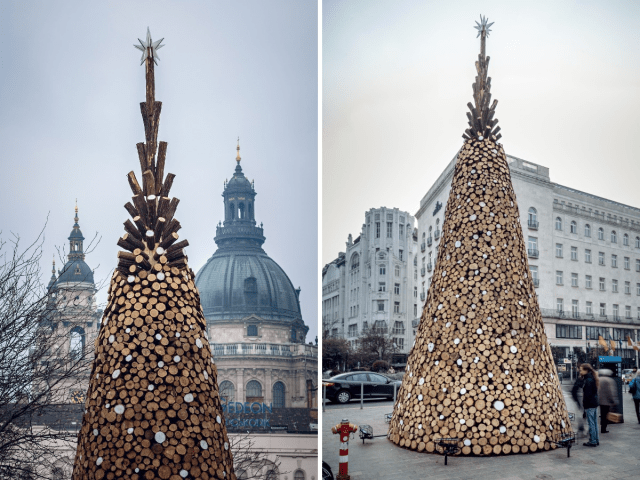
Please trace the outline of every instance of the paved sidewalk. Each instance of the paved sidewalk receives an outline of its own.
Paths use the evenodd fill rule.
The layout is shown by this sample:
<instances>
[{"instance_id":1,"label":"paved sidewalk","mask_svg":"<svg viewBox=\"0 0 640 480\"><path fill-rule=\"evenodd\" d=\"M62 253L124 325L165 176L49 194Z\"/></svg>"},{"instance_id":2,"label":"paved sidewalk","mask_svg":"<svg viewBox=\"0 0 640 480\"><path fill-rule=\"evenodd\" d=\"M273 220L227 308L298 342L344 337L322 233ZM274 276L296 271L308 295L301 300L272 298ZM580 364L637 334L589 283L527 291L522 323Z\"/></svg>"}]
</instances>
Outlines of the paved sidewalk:
<instances>
[{"instance_id":1,"label":"paved sidewalk","mask_svg":"<svg viewBox=\"0 0 640 480\"><path fill-rule=\"evenodd\" d=\"M448 465L444 467L444 456L417 452L398 447L384 437L367 440L364 445L357 432L349 444L349 472L353 480L398 478L403 480L446 479L490 480L567 479L607 479L640 478L640 425L637 421L633 402L629 394L623 394L625 424L609 426L610 433L600 435L600 446L595 448L585 447L581 444L586 441L587 437L579 437L568 459L566 449L559 449L527 454L481 457L449 457ZM386 434L388 426L384 421L384 414L393 411L391 406L370 406L363 409L331 409L323 413L323 460L329 463L335 476L338 470L339 437L331 433L331 428L345 418L357 425L366 424L373 426L374 435ZM569 385L563 387L569 410L578 412L568 393Z\"/></svg>"}]
</instances>

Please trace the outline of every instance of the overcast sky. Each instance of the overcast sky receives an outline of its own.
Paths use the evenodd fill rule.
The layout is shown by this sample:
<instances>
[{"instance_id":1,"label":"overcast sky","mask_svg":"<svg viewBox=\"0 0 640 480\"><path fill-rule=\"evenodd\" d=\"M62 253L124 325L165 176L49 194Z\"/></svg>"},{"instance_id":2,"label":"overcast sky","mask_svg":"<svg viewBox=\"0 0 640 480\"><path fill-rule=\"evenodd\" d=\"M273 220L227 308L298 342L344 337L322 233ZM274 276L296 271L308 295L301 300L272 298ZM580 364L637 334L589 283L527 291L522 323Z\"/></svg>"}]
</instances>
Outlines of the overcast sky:
<instances>
[{"instance_id":1,"label":"overcast sky","mask_svg":"<svg viewBox=\"0 0 640 480\"><path fill-rule=\"evenodd\" d=\"M26 241L34 240L49 215L45 242L44 277L48 281L55 246L65 245L73 224L74 201L78 199L81 229L88 239L97 231L103 240L86 260L98 279L108 278L116 264L117 240L124 232L122 224L129 216L123 206L132 196L125 176L132 168L141 179L135 143L145 141L139 103L145 100L145 76L139 52L133 46L149 26L154 40L164 37L166 46L159 51L160 64L156 69L156 99L163 102L158 140L168 141L167 171L177 174L171 194L181 199L176 215L183 227L179 235L190 242L187 252L191 268L197 272L215 250L215 226L223 217L222 189L224 180L231 177L235 168L236 138L240 137L243 173L256 181L256 221L265 223L265 251L285 270L295 287L300 286L303 319L310 328L307 341L314 340L317 333L317 241L318 19L316 2L284 1L117 1L107 2L0 1L0 136L2 171L0 175L0 229L5 240L14 231ZM97 295L100 302L106 301L106 288Z\"/></svg>"},{"instance_id":2,"label":"overcast sky","mask_svg":"<svg viewBox=\"0 0 640 480\"><path fill-rule=\"evenodd\" d=\"M431 1L400 2L324 0L323 5L323 64L322 264L332 261L344 249L348 234L359 235L366 210L379 206L396 207L415 215L422 197L458 151L466 124L466 103L472 101L472 87L480 42L473 27L482 13L495 23L487 42L493 98L500 100L495 115L500 121L506 153L549 167L551 181L640 208L640 139L638 116L640 109L640 3L628 1Z\"/></svg>"}]
</instances>

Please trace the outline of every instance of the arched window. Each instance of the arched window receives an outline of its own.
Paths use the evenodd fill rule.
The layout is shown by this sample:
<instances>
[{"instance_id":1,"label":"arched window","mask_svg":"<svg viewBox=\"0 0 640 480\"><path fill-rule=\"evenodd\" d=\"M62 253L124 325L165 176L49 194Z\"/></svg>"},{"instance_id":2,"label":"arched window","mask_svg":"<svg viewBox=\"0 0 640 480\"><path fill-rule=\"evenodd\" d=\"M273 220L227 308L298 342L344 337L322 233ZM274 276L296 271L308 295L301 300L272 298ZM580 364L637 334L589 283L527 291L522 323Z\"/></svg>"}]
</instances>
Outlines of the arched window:
<instances>
[{"instance_id":1,"label":"arched window","mask_svg":"<svg viewBox=\"0 0 640 480\"><path fill-rule=\"evenodd\" d=\"M611 243L617 243L617 234L615 230L613 231L611 231Z\"/></svg>"},{"instance_id":2,"label":"arched window","mask_svg":"<svg viewBox=\"0 0 640 480\"><path fill-rule=\"evenodd\" d=\"M257 283L257 279L254 277L249 277L244 280L244 291L245 299L248 305L252 306L257 305L258 292Z\"/></svg>"},{"instance_id":3,"label":"arched window","mask_svg":"<svg viewBox=\"0 0 640 480\"><path fill-rule=\"evenodd\" d=\"M424 241L426 237L426 233L424 231L422 235L422 240Z\"/></svg>"},{"instance_id":4,"label":"arched window","mask_svg":"<svg viewBox=\"0 0 640 480\"><path fill-rule=\"evenodd\" d=\"M591 237L591 228L589 224L586 224L585 227L585 231L584 233L586 237Z\"/></svg>"},{"instance_id":5,"label":"arched window","mask_svg":"<svg viewBox=\"0 0 640 480\"><path fill-rule=\"evenodd\" d=\"M252 203L249 203L248 206L248 216L250 220L253 220L254 218L253 211L253 207Z\"/></svg>"},{"instance_id":6,"label":"arched window","mask_svg":"<svg viewBox=\"0 0 640 480\"><path fill-rule=\"evenodd\" d=\"M262 388L259 382L255 380L252 380L247 383L246 390L246 402L253 401L258 401L254 399L262 399Z\"/></svg>"},{"instance_id":7,"label":"arched window","mask_svg":"<svg viewBox=\"0 0 640 480\"><path fill-rule=\"evenodd\" d=\"M355 252L351 258L351 270L355 270L359 268L359 255L356 253Z\"/></svg>"},{"instance_id":8,"label":"arched window","mask_svg":"<svg viewBox=\"0 0 640 480\"><path fill-rule=\"evenodd\" d=\"M305 473L301 470L296 470L294 474L294 480L305 480Z\"/></svg>"},{"instance_id":9,"label":"arched window","mask_svg":"<svg viewBox=\"0 0 640 480\"><path fill-rule=\"evenodd\" d=\"M278 408L285 408L285 386L282 382L278 381L273 386L273 407Z\"/></svg>"},{"instance_id":10,"label":"arched window","mask_svg":"<svg viewBox=\"0 0 640 480\"><path fill-rule=\"evenodd\" d=\"M76 360L80 359L83 353L85 344L85 332L81 327L77 326L70 331L69 342L69 352L72 359Z\"/></svg>"},{"instance_id":11,"label":"arched window","mask_svg":"<svg viewBox=\"0 0 640 480\"><path fill-rule=\"evenodd\" d=\"M431 225L429 228L429 232L431 235L432 229L433 228Z\"/></svg>"},{"instance_id":12,"label":"arched window","mask_svg":"<svg viewBox=\"0 0 640 480\"><path fill-rule=\"evenodd\" d=\"M628 234L625 233L623 236L623 245L625 246L629 246L629 238Z\"/></svg>"},{"instance_id":13,"label":"arched window","mask_svg":"<svg viewBox=\"0 0 640 480\"><path fill-rule=\"evenodd\" d=\"M562 219L559 217L557 217L555 221L555 229L558 230L562 230Z\"/></svg>"},{"instance_id":14,"label":"arched window","mask_svg":"<svg viewBox=\"0 0 640 480\"><path fill-rule=\"evenodd\" d=\"M571 221L570 226L570 233L577 234L577 225L576 221Z\"/></svg>"},{"instance_id":15,"label":"arched window","mask_svg":"<svg viewBox=\"0 0 640 480\"><path fill-rule=\"evenodd\" d=\"M269 470L266 475L265 480L278 480L278 476L276 471L272 469L273 470Z\"/></svg>"},{"instance_id":16,"label":"arched window","mask_svg":"<svg viewBox=\"0 0 640 480\"><path fill-rule=\"evenodd\" d=\"M219 384L219 393L220 397L224 403L235 402L235 389L233 383L227 380L224 381Z\"/></svg>"},{"instance_id":17,"label":"arched window","mask_svg":"<svg viewBox=\"0 0 640 480\"><path fill-rule=\"evenodd\" d=\"M244 219L245 217L245 207L244 203L240 203L238 206L238 213L239 219Z\"/></svg>"},{"instance_id":18,"label":"arched window","mask_svg":"<svg viewBox=\"0 0 640 480\"><path fill-rule=\"evenodd\" d=\"M536 226L537 222L537 211L534 207L530 207L528 211L528 225L531 226Z\"/></svg>"},{"instance_id":19,"label":"arched window","mask_svg":"<svg viewBox=\"0 0 640 480\"><path fill-rule=\"evenodd\" d=\"M235 472L238 480L247 480L247 474L245 470L243 469L239 469L239 470Z\"/></svg>"},{"instance_id":20,"label":"arched window","mask_svg":"<svg viewBox=\"0 0 640 480\"><path fill-rule=\"evenodd\" d=\"M438 226L440 222L440 220L438 219L436 219L436 226Z\"/></svg>"},{"instance_id":21,"label":"arched window","mask_svg":"<svg viewBox=\"0 0 640 480\"><path fill-rule=\"evenodd\" d=\"M598 239L600 240L604 240L604 231L602 227L601 226L598 230Z\"/></svg>"},{"instance_id":22,"label":"arched window","mask_svg":"<svg viewBox=\"0 0 640 480\"><path fill-rule=\"evenodd\" d=\"M640 250L640 236L638 237L636 237L635 242L635 248L639 248Z\"/></svg>"},{"instance_id":23,"label":"arched window","mask_svg":"<svg viewBox=\"0 0 640 480\"><path fill-rule=\"evenodd\" d=\"M235 217L235 205L234 203L230 203L229 207L230 211L230 219L234 219Z\"/></svg>"}]
</instances>

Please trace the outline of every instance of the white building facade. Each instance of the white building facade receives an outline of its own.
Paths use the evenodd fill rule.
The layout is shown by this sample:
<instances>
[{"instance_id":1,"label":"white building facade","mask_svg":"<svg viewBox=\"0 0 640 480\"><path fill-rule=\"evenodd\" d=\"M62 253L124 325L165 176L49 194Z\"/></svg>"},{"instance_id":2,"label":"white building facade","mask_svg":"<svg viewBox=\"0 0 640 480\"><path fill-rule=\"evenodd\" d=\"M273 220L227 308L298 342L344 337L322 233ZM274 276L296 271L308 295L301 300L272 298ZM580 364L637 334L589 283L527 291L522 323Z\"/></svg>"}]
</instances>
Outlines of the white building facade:
<instances>
[{"instance_id":1,"label":"white building facade","mask_svg":"<svg viewBox=\"0 0 640 480\"><path fill-rule=\"evenodd\" d=\"M623 357L623 369L638 365L637 355L626 343L627 336L636 341L640 335L640 209L622 204L551 182L548 168L511 156L507 155L513 185L517 198L523 235L526 240L530 268L535 285L547 335L551 344L561 348L566 357L575 346L587 351L597 346L599 336L616 343L615 355ZM420 277L420 311L424 304L432 270L429 260L437 258L439 235L450 190L457 154L420 202L420 207L416 215L421 252L421 262L427 262L427 267Z\"/></svg>"},{"instance_id":2,"label":"white building facade","mask_svg":"<svg viewBox=\"0 0 640 480\"><path fill-rule=\"evenodd\" d=\"M416 284L418 277L417 240L414 229L414 216L395 208L382 208L367 210L360 235L355 240L349 235L345 252L340 252L339 257L324 267L322 286L323 290L322 305L323 329L327 335L346 338L354 346L364 330L371 329L389 336L395 345L395 353L408 353L411 346L411 338L416 335L411 326L420 311Z\"/></svg>"}]
</instances>

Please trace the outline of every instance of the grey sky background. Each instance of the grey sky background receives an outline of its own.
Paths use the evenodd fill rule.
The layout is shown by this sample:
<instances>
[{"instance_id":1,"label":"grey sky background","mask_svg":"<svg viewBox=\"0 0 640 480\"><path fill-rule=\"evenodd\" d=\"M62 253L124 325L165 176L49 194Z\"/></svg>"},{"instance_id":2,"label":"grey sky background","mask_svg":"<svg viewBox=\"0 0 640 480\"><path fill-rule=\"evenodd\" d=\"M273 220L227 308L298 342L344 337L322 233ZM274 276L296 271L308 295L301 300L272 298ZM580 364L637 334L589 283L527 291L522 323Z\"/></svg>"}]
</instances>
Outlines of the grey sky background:
<instances>
[{"instance_id":1,"label":"grey sky background","mask_svg":"<svg viewBox=\"0 0 640 480\"><path fill-rule=\"evenodd\" d=\"M487 42L493 98L499 100L496 115L502 128L502 142L507 153L550 168L551 181L640 208L640 134L637 126L640 109L640 3L628 1L438 1L392 2L356 0L345 1L325 0L323 4L323 65L322 264L332 261L344 249L348 234L359 235L366 210L379 206L396 207L414 214L422 197L458 151L466 125L466 103L470 102L480 41L473 26L481 13L495 23Z\"/></svg>"},{"instance_id":2,"label":"grey sky background","mask_svg":"<svg viewBox=\"0 0 640 480\"><path fill-rule=\"evenodd\" d=\"M183 227L179 235L191 242L187 250L190 265L196 273L215 250L215 226L223 217L222 189L224 180L231 177L235 167L236 139L239 135L244 175L256 181L256 221L265 223L265 251L285 270L295 287L301 286L302 317L310 328L307 340L312 342L317 334L318 248L317 212L318 138L318 18L316 2L282 1L158 1L64 2L0 0L0 18L0 229L5 240L15 231L25 242L34 240L49 215L45 241L44 280L48 282L55 246L65 246L73 224L74 202L78 199L81 229L88 239L97 231L103 240L85 261L96 270L96 279L108 279L116 263L117 242L128 214L122 205L132 196L125 175L132 169L140 176L135 143L145 140L139 105L145 98L145 78L139 51L132 46L150 30L154 40L164 37L166 46L159 51L160 64L156 69L156 99L163 102L158 140L168 141L167 171L177 174L171 194L181 199L176 215ZM106 288L97 295L100 302L106 301Z\"/></svg>"}]
</instances>

